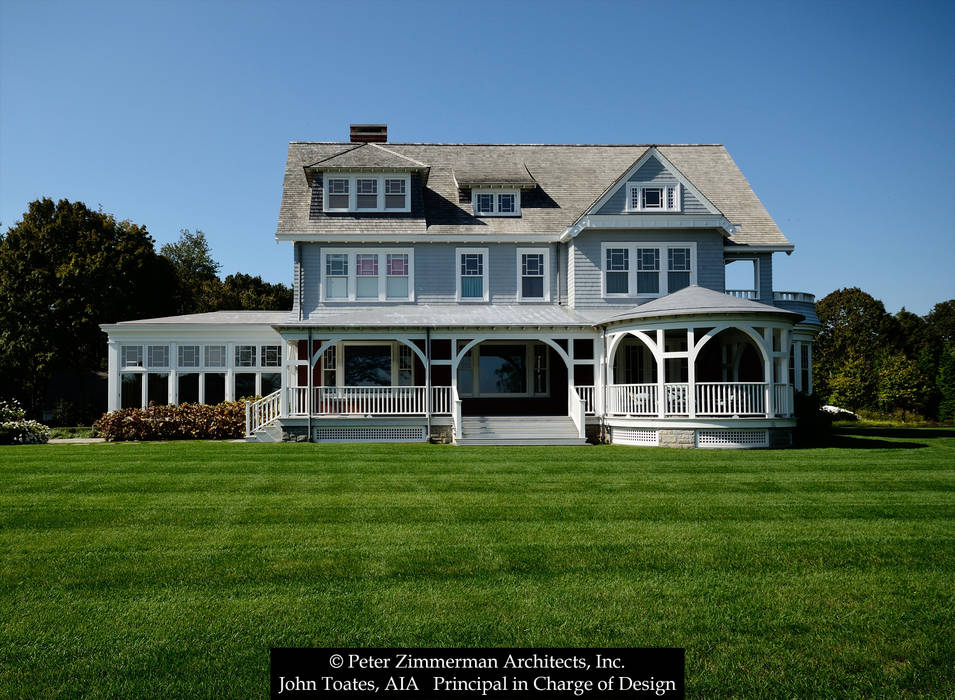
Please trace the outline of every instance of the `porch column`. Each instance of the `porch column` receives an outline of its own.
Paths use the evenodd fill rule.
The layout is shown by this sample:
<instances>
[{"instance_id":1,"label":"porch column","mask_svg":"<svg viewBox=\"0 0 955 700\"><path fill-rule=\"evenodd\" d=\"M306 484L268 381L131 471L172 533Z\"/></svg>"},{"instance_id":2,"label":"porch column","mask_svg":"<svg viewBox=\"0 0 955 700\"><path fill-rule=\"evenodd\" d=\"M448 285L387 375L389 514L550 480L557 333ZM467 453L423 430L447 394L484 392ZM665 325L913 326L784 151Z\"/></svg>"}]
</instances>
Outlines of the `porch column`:
<instances>
[{"instance_id":1,"label":"porch column","mask_svg":"<svg viewBox=\"0 0 955 700\"><path fill-rule=\"evenodd\" d=\"M781 342L780 349L781 353L780 362L781 368L779 374L779 383L785 387L783 394L786 405L776 407L776 411L777 415L784 414L789 417L793 411L788 398L790 393L789 382L790 357L789 348L791 340L791 332L787 329L783 329L780 334L781 338Z\"/></svg>"},{"instance_id":2,"label":"porch column","mask_svg":"<svg viewBox=\"0 0 955 700\"><path fill-rule=\"evenodd\" d=\"M284 347L280 385L279 415L283 417L289 415L289 389L290 385L289 380L292 366L291 361L294 352L297 361L297 346L291 341L283 339Z\"/></svg>"},{"instance_id":3,"label":"porch column","mask_svg":"<svg viewBox=\"0 0 955 700\"><path fill-rule=\"evenodd\" d=\"M808 385L806 388L806 393L811 395L813 392L812 348L813 347L812 343L806 343L806 363L808 378Z\"/></svg>"},{"instance_id":4,"label":"porch column","mask_svg":"<svg viewBox=\"0 0 955 700\"><path fill-rule=\"evenodd\" d=\"M119 358L120 350L119 343L112 341L108 343L108 403L107 410L111 412L119 409L121 405L120 396Z\"/></svg>"},{"instance_id":5,"label":"porch column","mask_svg":"<svg viewBox=\"0 0 955 700\"><path fill-rule=\"evenodd\" d=\"M227 356L226 361L224 396L225 401L231 401L235 400L234 391L234 344L227 342L226 349Z\"/></svg>"},{"instance_id":6,"label":"porch column","mask_svg":"<svg viewBox=\"0 0 955 700\"><path fill-rule=\"evenodd\" d=\"M691 327L687 329L687 381L688 385L687 402L688 418L696 418L695 395L695 355L694 350L695 346L694 335L694 329Z\"/></svg>"},{"instance_id":7,"label":"porch column","mask_svg":"<svg viewBox=\"0 0 955 700\"><path fill-rule=\"evenodd\" d=\"M594 380L595 388L594 392L595 414L598 416L606 416L606 399L608 380L608 370L606 350L606 335L602 334L600 338L594 340L595 349L594 374Z\"/></svg>"},{"instance_id":8,"label":"porch column","mask_svg":"<svg viewBox=\"0 0 955 700\"><path fill-rule=\"evenodd\" d=\"M775 414L775 410L773 397L774 393L773 387L774 377L774 361L773 329L770 327L765 327L763 333L764 375L764 395L765 417L772 418Z\"/></svg>"},{"instance_id":9,"label":"porch column","mask_svg":"<svg viewBox=\"0 0 955 700\"><path fill-rule=\"evenodd\" d=\"M658 418L664 418L666 414L666 398L665 394L666 388L666 363L664 355L665 348L664 337L665 330L659 328L656 333L656 351L657 371L658 377L657 381L658 397Z\"/></svg>"},{"instance_id":10,"label":"porch column","mask_svg":"<svg viewBox=\"0 0 955 700\"><path fill-rule=\"evenodd\" d=\"M803 346L802 342L797 340L793 342L794 384L794 389L797 391L802 391L802 374L801 370L803 365L802 354L802 350Z\"/></svg>"},{"instance_id":11,"label":"porch column","mask_svg":"<svg viewBox=\"0 0 955 700\"><path fill-rule=\"evenodd\" d=\"M167 401L169 404L178 405L178 392L177 369L176 345L171 342L168 346L169 359L167 364L169 368L167 395Z\"/></svg>"}]
</instances>

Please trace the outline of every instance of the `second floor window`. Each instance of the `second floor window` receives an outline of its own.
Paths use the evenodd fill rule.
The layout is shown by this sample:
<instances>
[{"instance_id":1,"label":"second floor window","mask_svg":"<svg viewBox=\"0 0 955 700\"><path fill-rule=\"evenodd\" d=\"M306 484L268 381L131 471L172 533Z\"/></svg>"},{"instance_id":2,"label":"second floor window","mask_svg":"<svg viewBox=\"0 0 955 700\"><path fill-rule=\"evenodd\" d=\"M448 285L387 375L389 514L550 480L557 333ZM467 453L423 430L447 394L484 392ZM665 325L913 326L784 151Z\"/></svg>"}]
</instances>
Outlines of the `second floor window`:
<instances>
[{"instance_id":1,"label":"second floor window","mask_svg":"<svg viewBox=\"0 0 955 700\"><path fill-rule=\"evenodd\" d=\"M520 216L520 199L518 190L488 191L472 190L472 199L475 216Z\"/></svg>"},{"instance_id":2,"label":"second floor window","mask_svg":"<svg viewBox=\"0 0 955 700\"><path fill-rule=\"evenodd\" d=\"M457 296L459 301L488 301L487 278L487 249L457 249L458 272L457 279Z\"/></svg>"},{"instance_id":3,"label":"second floor window","mask_svg":"<svg viewBox=\"0 0 955 700\"><path fill-rule=\"evenodd\" d=\"M519 293L518 298L522 301L547 301L549 297L548 250L544 249L518 249L518 255Z\"/></svg>"},{"instance_id":4,"label":"second floor window","mask_svg":"<svg viewBox=\"0 0 955 700\"><path fill-rule=\"evenodd\" d=\"M359 251L333 252L322 252L325 274L322 296L323 301L406 302L413 300L413 253L412 249L386 250L364 249Z\"/></svg>"},{"instance_id":5,"label":"second floor window","mask_svg":"<svg viewBox=\"0 0 955 700\"><path fill-rule=\"evenodd\" d=\"M604 295L612 297L656 297L669 294L696 283L696 244L648 243L604 244Z\"/></svg>"},{"instance_id":6,"label":"second floor window","mask_svg":"<svg viewBox=\"0 0 955 700\"><path fill-rule=\"evenodd\" d=\"M681 188L680 184L666 185L646 185L634 183L628 183L628 195L627 210L633 212L681 212Z\"/></svg>"}]
</instances>

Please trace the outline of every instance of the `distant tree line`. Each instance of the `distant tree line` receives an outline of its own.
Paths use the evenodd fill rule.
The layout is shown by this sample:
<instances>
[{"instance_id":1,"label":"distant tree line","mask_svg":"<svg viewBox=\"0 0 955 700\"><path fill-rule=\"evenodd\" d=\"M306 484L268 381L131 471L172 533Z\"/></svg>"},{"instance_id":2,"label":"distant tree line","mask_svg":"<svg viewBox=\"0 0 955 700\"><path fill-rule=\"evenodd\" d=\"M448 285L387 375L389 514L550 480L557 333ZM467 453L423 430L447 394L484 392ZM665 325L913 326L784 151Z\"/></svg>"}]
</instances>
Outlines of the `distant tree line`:
<instances>
[{"instance_id":1,"label":"distant tree line","mask_svg":"<svg viewBox=\"0 0 955 700\"><path fill-rule=\"evenodd\" d=\"M893 315L886 312L883 303L856 287L836 290L816 303L816 310L823 325L813 350L815 393L826 403L856 411L863 410L904 417L914 414L930 419L951 420L955 417L955 300L939 302L926 316L919 316L904 309Z\"/></svg>"},{"instance_id":2,"label":"distant tree line","mask_svg":"<svg viewBox=\"0 0 955 700\"><path fill-rule=\"evenodd\" d=\"M214 260L203 232L183 229L177 242L164 245L158 253L147 229L77 202L44 198L30 203L22 219L0 235L0 397L17 398L32 416L38 416L45 403L49 405L48 387L53 384L75 382L78 376L106 369L106 338L99 328L101 323L220 310L290 310L293 292L287 285L264 282L261 277L239 273L219 279L220 265ZM94 405L79 408L77 419L97 418L100 404L105 405L105 391L102 397L89 397Z\"/></svg>"}]
</instances>

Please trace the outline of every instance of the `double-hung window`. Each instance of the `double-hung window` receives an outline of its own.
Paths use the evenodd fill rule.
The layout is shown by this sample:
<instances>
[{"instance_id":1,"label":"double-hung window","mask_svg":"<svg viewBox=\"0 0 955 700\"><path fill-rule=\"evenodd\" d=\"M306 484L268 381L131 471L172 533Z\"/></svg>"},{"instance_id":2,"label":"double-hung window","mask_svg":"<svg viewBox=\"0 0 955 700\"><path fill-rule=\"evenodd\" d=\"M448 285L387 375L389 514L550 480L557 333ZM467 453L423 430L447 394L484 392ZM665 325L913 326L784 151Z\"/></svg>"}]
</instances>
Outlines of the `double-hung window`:
<instances>
[{"instance_id":1,"label":"double-hung window","mask_svg":"<svg viewBox=\"0 0 955 700\"><path fill-rule=\"evenodd\" d=\"M518 297L520 301L549 301L549 251L545 249L518 249Z\"/></svg>"},{"instance_id":2,"label":"double-hung window","mask_svg":"<svg viewBox=\"0 0 955 700\"><path fill-rule=\"evenodd\" d=\"M489 297L487 285L487 249L466 249L462 248L456 250L457 266L457 297L459 301L488 301Z\"/></svg>"},{"instance_id":3,"label":"double-hung window","mask_svg":"<svg viewBox=\"0 0 955 700\"><path fill-rule=\"evenodd\" d=\"M472 199L475 216L520 216L520 201L519 190L472 190Z\"/></svg>"},{"instance_id":4,"label":"double-hung window","mask_svg":"<svg viewBox=\"0 0 955 700\"><path fill-rule=\"evenodd\" d=\"M324 196L323 207L325 212L393 212L398 213L410 211L410 174L404 173L377 174L329 173L324 176Z\"/></svg>"},{"instance_id":5,"label":"double-hung window","mask_svg":"<svg viewBox=\"0 0 955 700\"><path fill-rule=\"evenodd\" d=\"M656 297L669 294L696 283L696 244L678 243L604 243L603 248L603 288L605 297Z\"/></svg>"},{"instance_id":6,"label":"double-hung window","mask_svg":"<svg viewBox=\"0 0 955 700\"><path fill-rule=\"evenodd\" d=\"M681 212L681 184L656 185L633 183L628 183L628 189L627 210L633 212Z\"/></svg>"},{"instance_id":7,"label":"double-hung window","mask_svg":"<svg viewBox=\"0 0 955 700\"><path fill-rule=\"evenodd\" d=\"M280 345L262 345L260 351L260 366L265 367L277 367L281 365Z\"/></svg>"},{"instance_id":8,"label":"double-hung window","mask_svg":"<svg viewBox=\"0 0 955 700\"><path fill-rule=\"evenodd\" d=\"M359 251L342 251L331 249L322 253L325 278L322 293L322 301L360 301L373 302L390 301L394 302L413 301L413 251L409 249L389 250L363 249Z\"/></svg>"}]
</instances>

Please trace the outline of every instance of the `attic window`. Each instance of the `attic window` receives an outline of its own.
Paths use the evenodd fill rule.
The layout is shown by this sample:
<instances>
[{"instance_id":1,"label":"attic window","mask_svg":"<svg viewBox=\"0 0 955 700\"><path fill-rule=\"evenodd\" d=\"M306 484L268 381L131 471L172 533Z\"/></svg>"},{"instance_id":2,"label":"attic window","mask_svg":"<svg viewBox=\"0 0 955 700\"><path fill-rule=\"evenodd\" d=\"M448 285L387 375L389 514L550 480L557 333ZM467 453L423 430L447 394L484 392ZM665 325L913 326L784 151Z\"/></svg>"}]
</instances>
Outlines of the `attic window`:
<instances>
[{"instance_id":1,"label":"attic window","mask_svg":"<svg viewBox=\"0 0 955 700\"><path fill-rule=\"evenodd\" d=\"M628 188L627 210L633 212L655 211L674 212L680 212L681 206L680 185L648 185L629 183Z\"/></svg>"},{"instance_id":2,"label":"attic window","mask_svg":"<svg viewBox=\"0 0 955 700\"><path fill-rule=\"evenodd\" d=\"M484 190L474 189L472 196L474 215L483 217L496 216L520 216L520 201L519 190L514 189L500 190Z\"/></svg>"},{"instance_id":3,"label":"attic window","mask_svg":"<svg viewBox=\"0 0 955 700\"><path fill-rule=\"evenodd\" d=\"M337 173L333 175L325 175L324 199L323 201L324 211L332 213L341 212L410 212L409 192L410 188L410 174L357 174Z\"/></svg>"}]
</instances>

